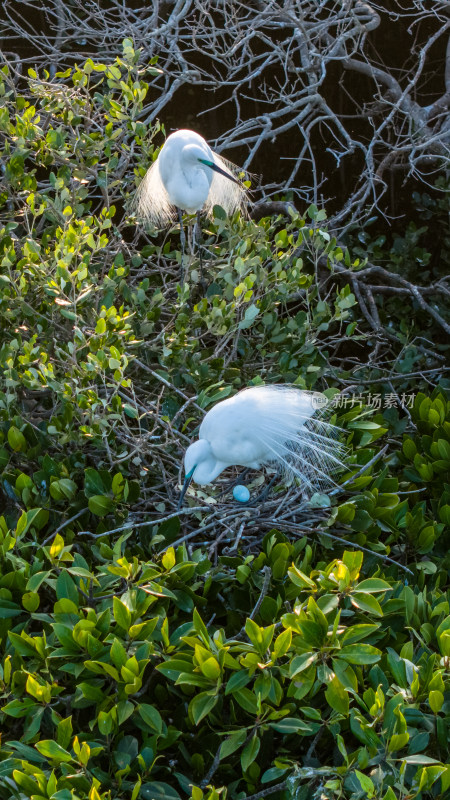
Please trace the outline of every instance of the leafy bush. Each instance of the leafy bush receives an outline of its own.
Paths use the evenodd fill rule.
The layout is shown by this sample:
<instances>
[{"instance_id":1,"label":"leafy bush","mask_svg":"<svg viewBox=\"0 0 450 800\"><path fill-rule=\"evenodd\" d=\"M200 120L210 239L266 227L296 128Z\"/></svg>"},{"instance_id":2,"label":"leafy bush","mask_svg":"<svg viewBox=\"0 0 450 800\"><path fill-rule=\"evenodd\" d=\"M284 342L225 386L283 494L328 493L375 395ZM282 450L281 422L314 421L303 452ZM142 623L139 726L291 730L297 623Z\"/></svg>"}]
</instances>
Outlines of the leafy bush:
<instances>
[{"instance_id":1,"label":"leafy bush","mask_svg":"<svg viewBox=\"0 0 450 800\"><path fill-rule=\"evenodd\" d=\"M440 378L444 340L432 352L420 333L432 338L442 324L409 294L377 300L381 323L376 333L360 301L367 265L341 245L325 227L325 212L312 206L301 217L227 220L219 207L204 233L207 292L200 290L198 254L191 255L189 283L179 286L180 247L177 233L140 232L130 208L137 180L146 171L134 148L153 158L158 128L145 120L146 77L128 40L122 57L110 66L89 61L50 80L32 72L19 93L6 67L2 69L0 126L5 173L0 196L1 313L0 474L4 513L0 518L0 728L0 799L65 800L111 798L166 800L256 796L351 798L444 797L450 785L448 758L450 637L448 526L449 519L450 407L442 388L426 388ZM351 452L341 488L306 503L298 486L280 487L262 507L241 509L219 488L189 489L187 508L176 512L182 453L206 408L240 388L263 381L324 389L336 402L336 416ZM369 391L386 402L369 403Z\"/></svg>"}]
</instances>

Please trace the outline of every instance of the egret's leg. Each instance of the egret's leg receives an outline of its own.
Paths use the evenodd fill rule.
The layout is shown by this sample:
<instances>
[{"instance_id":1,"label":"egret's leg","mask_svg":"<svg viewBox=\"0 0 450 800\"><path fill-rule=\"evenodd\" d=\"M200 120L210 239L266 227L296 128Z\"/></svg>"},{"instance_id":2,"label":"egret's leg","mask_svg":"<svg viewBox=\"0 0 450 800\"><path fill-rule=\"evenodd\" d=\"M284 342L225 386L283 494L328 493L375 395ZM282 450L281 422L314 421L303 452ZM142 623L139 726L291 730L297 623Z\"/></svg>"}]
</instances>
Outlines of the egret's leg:
<instances>
[{"instance_id":1,"label":"egret's leg","mask_svg":"<svg viewBox=\"0 0 450 800\"><path fill-rule=\"evenodd\" d=\"M199 259L200 277L200 281L203 292L206 290L206 285L204 277L202 255L202 242L200 217L200 213L201 212L197 211L196 216L196 220L193 231L193 243L195 248L196 241L198 244L198 253Z\"/></svg>"},{"instance_id":2,"label":"egret's leg","mask_svg":"<svg viewBox=\"0 0 450 800\"><path fill-rule=\"evenodd\" d=\"M183 225L182 212L180 208L177 208L178 216L180 227L180 240L182 249L181 256L181 285L184 285L185 272L184 267L184 261L186 242L186 238Z\"/></svg>"}]
</instances>

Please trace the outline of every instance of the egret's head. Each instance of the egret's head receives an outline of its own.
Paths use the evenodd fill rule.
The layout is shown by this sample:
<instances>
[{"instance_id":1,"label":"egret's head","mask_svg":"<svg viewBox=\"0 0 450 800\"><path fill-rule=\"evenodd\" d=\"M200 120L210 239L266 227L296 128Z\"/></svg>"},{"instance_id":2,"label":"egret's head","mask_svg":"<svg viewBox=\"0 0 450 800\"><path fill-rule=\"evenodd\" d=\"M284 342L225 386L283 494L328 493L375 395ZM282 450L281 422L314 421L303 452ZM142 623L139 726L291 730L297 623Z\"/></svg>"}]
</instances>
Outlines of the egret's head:
<instances>
[{"instance_id":1,"label":"egret's head","mask_svg":"<svg viewBox=\"0 0 450 800\"><path fill-rule=\"evenodd\" d=\"M231 181L239 185L241 185L239 181L235 179L233 175L223 169L213 160L206 157L203 148L196 144L188 144L183 147L183 158L190 163L198 165L199 163L205 166L227 178Z\"/></svg>"},{"instance_id":2,"label":"egret's head","mask_svg":"<svg viewBox=\"0 0 450 800\"><path fill-rule=\"evenodd\" d=\"M217 460L213 453L209 442L204 439L199 439L187 448L184 459L185 473L185 479L178 506L180 508L187 490L192 480L201 485L210 484L223 470L227 465Z\"/></svg>"},{"instance_id":3,"label":"egret's head","mask_svg":"<svg viewBox=\"0 0 450 800\"><path fill-rule=\"evenodd\" d=\"M214 467L217 462L212 452L210 444L206 439L199 439L188 447L185 454L184 462L186 479L192 479L197 483L201 485L208 483L217 476L210 477L214 471Z\"/></svg>"}]
</instances>

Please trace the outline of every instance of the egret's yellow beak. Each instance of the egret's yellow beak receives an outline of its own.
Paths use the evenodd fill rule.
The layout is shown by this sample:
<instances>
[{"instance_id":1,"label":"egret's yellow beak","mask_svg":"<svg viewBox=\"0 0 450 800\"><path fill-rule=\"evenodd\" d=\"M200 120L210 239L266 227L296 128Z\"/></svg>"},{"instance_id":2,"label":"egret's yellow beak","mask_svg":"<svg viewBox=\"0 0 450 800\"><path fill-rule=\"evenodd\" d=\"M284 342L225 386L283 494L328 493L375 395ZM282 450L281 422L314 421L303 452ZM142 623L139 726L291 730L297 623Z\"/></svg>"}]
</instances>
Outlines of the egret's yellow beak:
<instances>
[{"instance_id":1,"label":"egret's yellow beak","mask_svg":"<svg viewBox=\"0 0 450 800\"><path fill-rule=\"evenodd\" d=\"M186 474L184 484L178 501L177 510L180 510L183 504L183 501L186 493L192 480L194 471L195 471L197 464L190 471L190 472Z\"/></svg>"}]
</instances>

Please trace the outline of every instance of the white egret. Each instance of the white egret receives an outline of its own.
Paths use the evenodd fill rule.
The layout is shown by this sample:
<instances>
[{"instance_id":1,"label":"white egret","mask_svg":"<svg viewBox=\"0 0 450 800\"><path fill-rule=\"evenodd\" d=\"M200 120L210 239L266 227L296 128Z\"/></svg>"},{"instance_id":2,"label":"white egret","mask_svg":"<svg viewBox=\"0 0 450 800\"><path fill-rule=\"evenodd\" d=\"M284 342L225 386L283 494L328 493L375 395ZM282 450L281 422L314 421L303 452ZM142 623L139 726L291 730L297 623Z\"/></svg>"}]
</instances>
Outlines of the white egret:
<instances>
[{"instance_id":1,"label":"white egret","mask_svg":"<svg viewBox=\"0 0 450 800\"><path fill-rule=\"evenodd\" d=\"M182 222L182 210L190 214L202 212L210 216L214 206L219 205L229 214L243 207L245 198L245 189L232 173L238 169L234 165L213 152L205 140L197 132L182 129L175 132L168 137L157 158L147 172L138 189L137 196L137 211L141 218L152 223L158 227L165 227L173 221L178 213L180 224L182 250L184 254L185 240Z\"/></svg>"},{"instance_id":2,"label":"white egret","mask_svg":"<svg viewBox=\"0 0 450 800\"><path fill-rule=\"evenodd\" d=\"M298 476L308 491L322 490L334 484L332 475L337 469L345 467L341 459L345 456L345 447L337 440L338 428L313 415L325 407L327 400L322 394L284 386L255 386L244 390L234 396L218 403L206 414L199 428L199 439L189 446L184 457L185 480L180 499L181 504L191 480L202 486L211 483L228 467L234 465L256 469L271 464L289 476Z\"/></svg>"}]
</instances>

